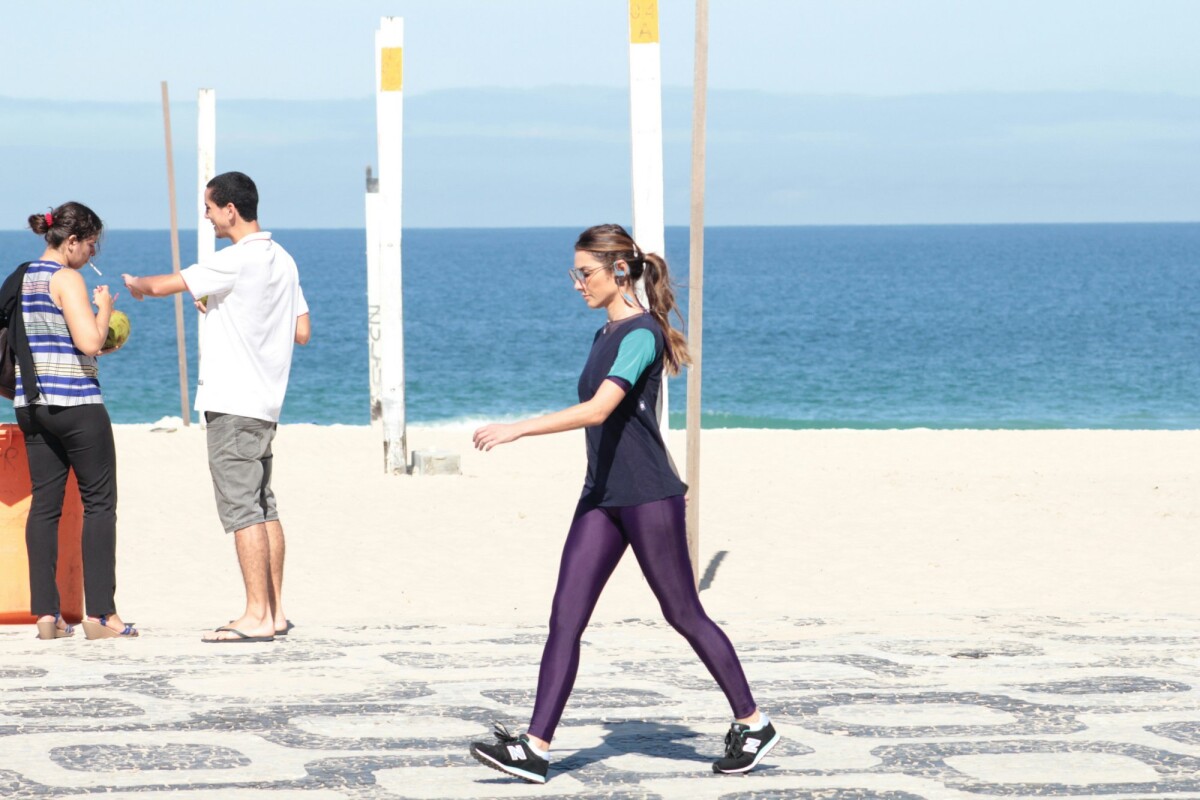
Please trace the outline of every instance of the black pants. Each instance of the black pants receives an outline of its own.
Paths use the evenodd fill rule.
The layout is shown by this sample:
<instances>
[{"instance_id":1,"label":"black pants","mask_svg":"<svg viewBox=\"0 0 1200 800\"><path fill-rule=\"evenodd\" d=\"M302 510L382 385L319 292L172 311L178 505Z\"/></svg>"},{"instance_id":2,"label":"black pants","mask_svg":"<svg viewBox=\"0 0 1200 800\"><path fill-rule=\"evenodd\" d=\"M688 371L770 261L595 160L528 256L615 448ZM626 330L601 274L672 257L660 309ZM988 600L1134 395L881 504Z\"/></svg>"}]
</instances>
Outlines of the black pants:
<instances>
[{"instance_id":1,"label":"black pants","mask_svg":"<svg viewBox=\"0 0 1200 800\"><path fill-rule=\"evenodd\" d=\"M86 612L93 617L115 613L115 555L117 491L115 447L110 419L102 402L70 407L37 405L15 409L17 421L25 437L32 484L32 497L26 532L31 594L31 613L38 616L59 613L60 601L56 581L58 554L58 528L69 470L74 468L84 509L82 540Z\"/></svg>"}]
</instances>

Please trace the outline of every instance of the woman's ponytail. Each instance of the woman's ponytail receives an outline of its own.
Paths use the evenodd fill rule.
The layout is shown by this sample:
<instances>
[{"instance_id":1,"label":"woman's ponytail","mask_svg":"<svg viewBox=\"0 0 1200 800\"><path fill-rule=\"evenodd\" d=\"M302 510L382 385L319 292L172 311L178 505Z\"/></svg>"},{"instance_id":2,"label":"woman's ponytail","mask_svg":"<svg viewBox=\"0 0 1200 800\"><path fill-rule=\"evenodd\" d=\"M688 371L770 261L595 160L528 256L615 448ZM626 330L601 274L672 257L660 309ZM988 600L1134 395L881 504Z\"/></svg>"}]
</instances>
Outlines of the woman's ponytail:
<instances>
[{"instance_id":1,"label":"woman's ponytail","mask_svg":"<svg viewBox=\"0 0 1200 800\"><path fill-rule=\"evenodd\" d=\"M665 341L665 367L670 375L677 375L683 367L690 364L691 360L684 334L671 325L669 317L673 311L682 326L683 320L675 300L674 290L672 286L666 261L662 256L654 253L646 253L644 259L642 278L650 314L654 317L662 329Z\"/></svg>"}]
</instances>

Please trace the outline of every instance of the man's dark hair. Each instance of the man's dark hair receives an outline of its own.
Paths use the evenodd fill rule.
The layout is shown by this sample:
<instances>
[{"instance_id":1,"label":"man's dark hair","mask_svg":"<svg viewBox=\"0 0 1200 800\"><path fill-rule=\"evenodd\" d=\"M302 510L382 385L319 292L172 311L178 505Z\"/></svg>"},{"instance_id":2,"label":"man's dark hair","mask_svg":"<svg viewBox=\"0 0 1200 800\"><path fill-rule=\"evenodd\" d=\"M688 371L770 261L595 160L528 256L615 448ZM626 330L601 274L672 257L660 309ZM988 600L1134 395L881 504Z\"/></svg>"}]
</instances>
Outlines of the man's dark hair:
<instances>
[{"instance_id":1,"label":"man's dark hair","mask_svg":"<svg viewBox=\"0 0 1200 800\"><path fill-rule=\"evenodd\" d=\"M257 221L258 194L256 186L252 179L243 173L234 171L220 174L209 181L207 187L211 192L211 198L216 207L223 207L230 203L234 205L242 219L247 222Z\"/></svg>"}]
</instances>

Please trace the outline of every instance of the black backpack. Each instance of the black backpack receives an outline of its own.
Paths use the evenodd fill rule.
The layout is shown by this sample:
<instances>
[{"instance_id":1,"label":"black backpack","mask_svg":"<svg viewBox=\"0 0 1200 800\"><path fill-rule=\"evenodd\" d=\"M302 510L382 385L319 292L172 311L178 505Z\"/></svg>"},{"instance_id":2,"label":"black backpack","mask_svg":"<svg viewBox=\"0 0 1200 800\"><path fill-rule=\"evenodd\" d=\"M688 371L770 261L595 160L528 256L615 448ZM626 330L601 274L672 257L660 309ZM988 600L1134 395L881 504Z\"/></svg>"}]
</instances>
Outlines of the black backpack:
<instances>
[{"instance_id":1,"label":"black backpack","mask_svg":"<svg viewBox=\"0 0 1200 800\"><path fill-rule=\"evenodd\" d=\"M17 358L13 348L15 338L20 338L24 344L23 325L20 325L22 336L16 337L14 322L20 319L20 310L19 306L22 284L30 262L26 262L18 267L4 282L0 290L0 396L13 400L15 394ZM32 382L33 396L37 396L36 380ZM23 367L23 373L31 375L36 373L26 372ZM31 395L27 385L26 396ZM28 366L32 368L31 357ZM29 350L26 344L23 349Z\"/></svg>"}]
</instances>

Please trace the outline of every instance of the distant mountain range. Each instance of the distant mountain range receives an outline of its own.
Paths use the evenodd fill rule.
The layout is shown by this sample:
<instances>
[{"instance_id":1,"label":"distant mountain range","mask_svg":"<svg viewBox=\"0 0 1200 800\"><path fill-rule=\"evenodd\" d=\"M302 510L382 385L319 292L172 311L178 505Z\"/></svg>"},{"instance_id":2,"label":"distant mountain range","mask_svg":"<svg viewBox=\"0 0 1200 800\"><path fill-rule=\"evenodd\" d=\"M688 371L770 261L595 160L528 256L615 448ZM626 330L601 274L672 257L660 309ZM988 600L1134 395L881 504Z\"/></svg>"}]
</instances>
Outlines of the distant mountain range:
<instances>
[{"instance_id":1,"label":"distant mountain range","mask_svg":"<svg viewBox=\"0 0 1200 800\"><path fill-rule=\"evenodd\" d=\"M714 225L971 223L1196 220L1200 213L1200 98L1165 95L1101 93L959 94L894 97L823 96L714 91L709 98L707 221ZM578 226L630 219L629 116L627 93L613 88L557 87L527 90L449 90L405 98L404 223L405 227ZM31 101L0 97L0 229L20 228L28 214L71 197L89 203L114 228L163 228L169 225L160 104ZM374 99L323 101L222 100L218 95L218 169L241 169L257 179L263 196L261 212L266 227L361 227L365 167L375 161ZM688 216L691 91L669 88L663 93L667 224L686 224ZM181 226L195 227L195 103L178 99L172 110Z\"/></svg>"}]
</instances>

